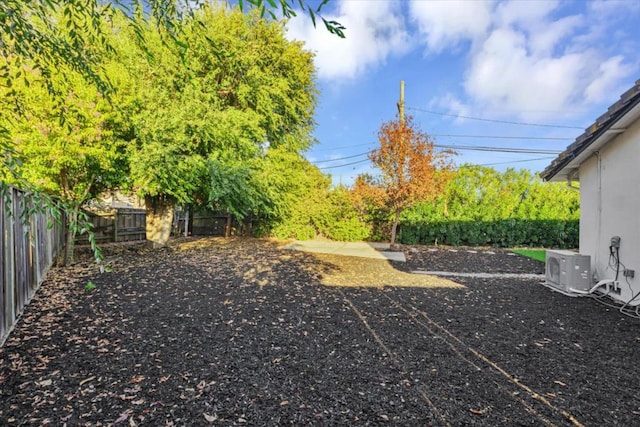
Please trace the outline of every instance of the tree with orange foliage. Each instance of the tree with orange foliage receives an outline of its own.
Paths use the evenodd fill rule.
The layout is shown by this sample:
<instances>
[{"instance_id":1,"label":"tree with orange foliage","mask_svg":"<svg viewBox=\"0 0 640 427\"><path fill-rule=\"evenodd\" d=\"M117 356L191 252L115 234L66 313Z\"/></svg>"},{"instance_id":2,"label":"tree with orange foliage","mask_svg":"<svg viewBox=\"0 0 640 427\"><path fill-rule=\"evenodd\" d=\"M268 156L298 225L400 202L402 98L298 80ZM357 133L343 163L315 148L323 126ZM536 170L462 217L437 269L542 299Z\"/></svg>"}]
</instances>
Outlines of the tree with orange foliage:
<instances>
[{"instance_id":1,"label":"tree with orange foliage","mask_svg":"<svg viewBox=\"0 0 640 427\"><path fill-rule=\"evenodd\" d=\"M453 167L451 156L457 154L450 150L438 152L434 151L434 145L430 137L420 129L411 116L407 116L406 120L399 119L387 122L382 125L377 135L381 146L370 153L369 158L372 162L381 172L378 182L369 184L376 186L383 191L385 204L393 215L390 244L395 244L398 221L402 211L421 201L428 201L443 193L446 184L452 175Z\"/></svg>"}]
</instances>

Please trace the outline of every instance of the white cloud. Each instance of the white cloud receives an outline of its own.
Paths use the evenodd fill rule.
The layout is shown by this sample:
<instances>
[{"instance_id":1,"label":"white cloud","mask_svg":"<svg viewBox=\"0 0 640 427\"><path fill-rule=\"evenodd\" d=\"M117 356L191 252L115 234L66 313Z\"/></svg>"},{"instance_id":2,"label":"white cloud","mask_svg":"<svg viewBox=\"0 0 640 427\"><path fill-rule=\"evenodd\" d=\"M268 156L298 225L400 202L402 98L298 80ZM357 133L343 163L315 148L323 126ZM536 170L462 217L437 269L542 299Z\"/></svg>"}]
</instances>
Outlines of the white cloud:
<instances>
[{"instance_id":1,"label":"white cloud","mask_svg":"<svg viewBox=\"0 0 640 427\"><path fill-rule=\"evenodd\" d=\"M466 91L472 98L475 103L497 110L525 111L560 110L571 102L588 61L589 54L569 54L557 57L532 55L529 50L526 35L511 29L499 29L492 32L472 61L464 85Z\"/></svg>"},{"instance_id":2,"label":"white cloud","mask_svg":"<svg viewBox=\"0 0 640 427\"><path fill-rule=\"evenodd\" d=\"M615 56L601 63L597 70L595 78L587 85L585 92L585 98L588 102L599 103L611 98L611 93L620 94L625 88L619 88L619 82L633 72L633 68L624 62L623 56Z\"/></svg>"},{"instance_id":3,"label":"white cloud","mask_svg":"<svg viewBox=\"0 0 640 427\"><path fill-rule=\"evenodd\" d=\"M588 8L590 12L593 12L593 15L602 19L609 19L619 17L621 13L628 13L637 14L640 10L640 3L636 1L622 0L595 0L588 3Z\"/></svg>"},{"instance_id":4,"label":"white cloud","mask_svg":"<svg viewBox=\"0 0 640 427\"><path fill-rule=\"evenodd\" d=\"M411 20L417 24L419 35L425 38L425 43L431 52L437 53L448 47L456 47L461 41L474 40L484 36L491 22L491 12L494 1L433 1L411 0L409 4L409 12Z\"/></svg>"},{"instance_id":5,"label":"white cloud","mask_svg":"<svg viewBox=\"0 0 640 427\"><path fill-rule=\"evenodd\" d=\"M436 109L440 110L444 109L453 115L462 116L472 116L472 112L470 110L468 105L464 103L452 93L447 93L444 95L436 98L430 103L430 107ZM460 124L467 122L467 120L463 117L457 117L453 123Z\"/></svg>"},{"instance_id":6,"label":"white cloud","mask_svg":"<svg viewBox=\"0 0 640 427\"><path fill-rule=\"evenodd\" d=\"M544 120L560 112L583 111L590 105L610 101L612 92L621 91L620 84L640 67L640 62L635 55L638 41L623 32L630 26L616 25L623 20L632 20L640 14L640 2L626 1L594 1L586 4L549 1L452 0L448 1L410 0L406 8L400 1L362 0L356 1L336 0L333 11L325 18L339 21L347 27L347 39L339 39L320 26L316 29L309 25L309 16L291 19L287 37L305 41L308 49L316 52L315 61L320 79L336 81L352 80L383 65L393 56L402 56L422 44L430 54L423 62L423 67L439 67L437 54L446 50L453 51L462 61L466 69L460 79L461 93L441 95L434 99L442 107L456 114L469 115L481 110L487 115L502 113L527 119Z\"/></svg>"},{"instance_id":7,"label":"white cloud","mask_svg":"<svg viewBox=\"0 0 640 427\"><path fill-rule=\"evenodd\" d=\"M584 24L584 20L582 16L576 15L562 18L554 22L544 22L538 25L534 25L528 35L529 39L529 46L531 51L537 55L553 55L558 45L561 41L566 40L575 31Z\"/></svg>"},{"instance_id":8,"label":"white cloud","mask_svg":"<svg viewBox=\"0 0 640 427\"><path fill-rule=\"evenodd\" d=\"M552 1L509 1L498 4L495 13L495 24L499 26L518 26L527 27L532 24L536 24L542 22L551 12L557 8L558 4L558 0Z\"/></svg>"},{"instance_id":9,"label":"white cloud","mask_svg":"<svg viewBox=\"0 0 640 427\"><path fill-rule=\"evenodd\" d=\"M450 111L456 112L471 108L475 111L482 110L487 114L500 112L528 119L544 119L562 112L582 111L585 104L593 104L611 99L611 91L617 89L619 84L635 70L622 55L606 55L592 39L602 39L602 34L590 35L590 22L597 21L596 17L576 13L557 17L560 2L502 2L495 5L489 29L483 37L469 35L458 31L458 36L467 38L474 43L474 48L469 50L467 60L468 65L463 79L464 105L460 100L460 96L447 99ZM584 47L584 37L592 37L590 47Z\"/></svg>"},{"instance_id":10,"label":"white cloud","mask_svg":"<svg viewBox=\"0 0 640 427\"><path fill-rule=\"evenodd\" d=\"M301 40L306 43L306 48L316 53L315 61L318 71L318 76L323 79L352 79L384 63L390 55L402 55L410 49L409 37L399 2L377 1L364 1L355 2L341 1L337 3L336 14L324 16L329 20L336 20L346 27L346 39L341 39L325 30L319 21L317 30L310 25L306 16L302 16L292 19L288 25L288 38Z\"/></svg>"}]
</instances>

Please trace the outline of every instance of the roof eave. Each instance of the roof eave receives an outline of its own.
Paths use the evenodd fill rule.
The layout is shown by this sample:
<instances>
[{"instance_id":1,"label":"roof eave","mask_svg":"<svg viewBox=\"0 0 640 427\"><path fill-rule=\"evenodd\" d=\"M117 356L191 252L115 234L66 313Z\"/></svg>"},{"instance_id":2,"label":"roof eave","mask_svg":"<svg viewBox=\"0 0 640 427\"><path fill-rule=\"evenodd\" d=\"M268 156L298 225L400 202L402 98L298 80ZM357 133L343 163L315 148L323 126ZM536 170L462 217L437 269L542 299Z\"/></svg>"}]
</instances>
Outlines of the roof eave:
<instances>
[{"instance_id":1,"label":"roof eave","mask_svg":"<svg viewBox=\"0 0 640 427\"><path fill-rule=\"evenodd\" d=\"M578 137L575 142L564 151L539 175L546 181L556 181L579 180L578 170L581 164L610 141L626 131L631 124L640 118L640 91L635 91L627 100L631 101L622 108L618 117L598 129L600 118L583 134ZM640 79L633 88L637 90L640 86ZM611 110L616 104L609 109Z\"/></svg>"},{"instance_id":2,"label":"roof eave","mask_svg":"<svg viewBox=\"0 0 640 427\"><path fill-rule=\"evenodd\" d=\"M595 153L599 151L603 146L626 130L616 128L607 130L604 132L591 143L578 153L553 175L549 177L545 177L545 180L554 182L575 181L579 180L578 172L580 165Z\"/></svg>"}]
</instances>

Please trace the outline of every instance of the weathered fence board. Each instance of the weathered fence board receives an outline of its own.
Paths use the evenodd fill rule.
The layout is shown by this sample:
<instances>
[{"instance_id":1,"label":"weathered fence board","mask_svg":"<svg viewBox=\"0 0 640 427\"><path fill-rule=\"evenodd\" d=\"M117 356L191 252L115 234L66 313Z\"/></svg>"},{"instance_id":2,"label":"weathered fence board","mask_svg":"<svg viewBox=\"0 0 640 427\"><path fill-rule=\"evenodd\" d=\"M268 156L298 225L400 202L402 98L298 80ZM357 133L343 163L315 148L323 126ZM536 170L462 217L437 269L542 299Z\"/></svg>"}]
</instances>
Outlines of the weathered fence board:
<instances>
[{"instance_id":1,"label":"weathered fence board","mask_svg":"<svg viewBox=\"0 0 640 427\"><path fill-rule=\"evenodd\" d=\"M94 225L93 230L97 243L114 242L120 242L146 240L146 211L138 209L129 209L120 208L102 213L86 212L89 217L89 221ZM88 236L84 234L76 237L76 242L81 244L88 242Z\"/></svg>"},{"instance_id":2,"label":"weathered fence board","mask_svg":"<svg viewBox=\"0 0 640 427\"><path fill-rule=\"evenodd\" d=\"M8 186L5 197L0 197L0 232L2 237L0 248L0 343L1 346L20 315L35 293L45 276L46 272L55 260L64 243L64 230L49 213L38 213L29 218L23 218L23 210L25 206L25 197L24 193ZM50 222L53 227L47 227Z\"/></svg>"},{"instance_id":3,"label":"weathered fence board","mask_svg":"<svg viewBox=\"0 0 640 427\"><path fill-rule=\"evenodd\" d=\"M197 209L194 211L189 209L185 210L177 211L174 217L173 232L174 235L213 236L223 236L235 234L240 225L232 216L226 213L214 212L203 209Z\"/></svg>"}]
</instances>

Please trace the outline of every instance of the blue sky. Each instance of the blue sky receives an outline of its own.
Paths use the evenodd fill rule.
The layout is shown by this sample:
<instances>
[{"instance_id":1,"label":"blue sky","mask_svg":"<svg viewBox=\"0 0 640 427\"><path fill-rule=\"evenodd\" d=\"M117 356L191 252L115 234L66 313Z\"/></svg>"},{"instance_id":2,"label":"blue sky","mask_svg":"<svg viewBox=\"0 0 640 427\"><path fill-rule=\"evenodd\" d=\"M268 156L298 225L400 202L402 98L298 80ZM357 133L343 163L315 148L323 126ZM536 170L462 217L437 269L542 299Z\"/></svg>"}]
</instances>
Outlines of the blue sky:
<instances>
[{"instance_id":1,"label":"blue sky","mask_svg":"<svg viewBox=\"0 0 640 427\"><path fill-rule=\"evenodd\" d=\"M316 114L318 143L306 153L307 158L334 178L334 183L350 184L358 174L372 171L364 153L376 147L378 130L381 124L396 117L400 82L404 79L406 114L412 114L423 130L432 136L436 145L475 148L479 150L459 149L454 162L490 165L500 170L511 167L542 171L555 156L548 151L561 151L640 78L640 0L573 1L521 0L517 1L449 0L331 0L323 11L325 18L337 20L347 27L347 39L341 39L330 34L320 26L315 30L307 16L301 16L288 22L288 38L304 41L308 50L314 51L320 94ZM496 149L537 150L541 153L511 153L481 150ZM500 123L504 121L542 125L532 126Z\"/></svg>"}]
</instances>

